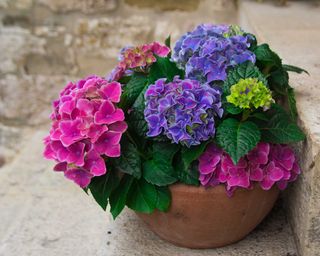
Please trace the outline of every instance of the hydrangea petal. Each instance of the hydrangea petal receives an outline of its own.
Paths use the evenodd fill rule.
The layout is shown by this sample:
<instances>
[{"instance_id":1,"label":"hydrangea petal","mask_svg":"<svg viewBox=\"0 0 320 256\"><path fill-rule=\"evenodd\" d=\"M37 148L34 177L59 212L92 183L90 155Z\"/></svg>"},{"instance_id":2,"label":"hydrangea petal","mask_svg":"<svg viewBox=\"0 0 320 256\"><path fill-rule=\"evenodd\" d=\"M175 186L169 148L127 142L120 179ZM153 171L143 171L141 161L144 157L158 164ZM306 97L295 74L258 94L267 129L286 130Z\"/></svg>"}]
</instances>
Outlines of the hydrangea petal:
<instances>
[{"instance_id":1,"label":"hydrangea petal","mask_svg":"<svg viewBox=\"0 0 320 256\"><path fill-rule=\"evenodd\" d=\"M65 177L73 181L77 184L82 188L88 187L87 186L90 184L91 178L94 176L86 170L81 168L74 168L72 169L68 169L68 170L64 172Z\"/></svg>"}]
</instances>

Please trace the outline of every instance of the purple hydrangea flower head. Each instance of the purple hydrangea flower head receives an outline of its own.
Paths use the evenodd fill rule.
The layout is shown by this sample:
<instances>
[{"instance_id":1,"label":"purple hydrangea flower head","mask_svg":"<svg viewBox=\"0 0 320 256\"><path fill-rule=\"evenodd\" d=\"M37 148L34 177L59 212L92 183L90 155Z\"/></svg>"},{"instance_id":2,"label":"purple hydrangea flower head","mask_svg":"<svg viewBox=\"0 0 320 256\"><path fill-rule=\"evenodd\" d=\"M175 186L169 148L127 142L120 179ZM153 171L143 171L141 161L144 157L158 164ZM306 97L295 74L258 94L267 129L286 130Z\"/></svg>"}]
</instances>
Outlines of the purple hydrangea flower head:
<instances>
[{"instance_id":1,"label":"purple hydrangea flower head","mask_svg":"<svg viewBox=\"0 0 320 256\"><path fill-rule=\"evenodd\" d=\"M248 61L255 62L255 55L248 49L251 45L252 37L250 34L245 34L240 27L235 26L203 24L197 27L192 31L185 34L178 40L174 48L172 59L179 64L178 65L186 70L186 77L192 79L196 79L202 82L212 82L226 79L227 75L227 69L241 63Z\"/></svg>"},{"instance_id":2,"label":"purple hydrangea flower head","mask_svg":"<svg viewBox=\"0 0 320 256\"><path fill-rule=\"evenodd\" d=\"M152 85L150 85L145 94L146 106L144 113L149 129L147 136L154 137L163 133L165 135L175 143L180 143L189 147L193 145L199 145L201 141L205 141L214 136L215 132L215 117L222 117L223 111L221 101L221 92L211 87L207 84L202 84L198 81L188 79L182 80L175 76L174 81L166 83L166 79L159 79Z\"/></svg>"}]
</instances>

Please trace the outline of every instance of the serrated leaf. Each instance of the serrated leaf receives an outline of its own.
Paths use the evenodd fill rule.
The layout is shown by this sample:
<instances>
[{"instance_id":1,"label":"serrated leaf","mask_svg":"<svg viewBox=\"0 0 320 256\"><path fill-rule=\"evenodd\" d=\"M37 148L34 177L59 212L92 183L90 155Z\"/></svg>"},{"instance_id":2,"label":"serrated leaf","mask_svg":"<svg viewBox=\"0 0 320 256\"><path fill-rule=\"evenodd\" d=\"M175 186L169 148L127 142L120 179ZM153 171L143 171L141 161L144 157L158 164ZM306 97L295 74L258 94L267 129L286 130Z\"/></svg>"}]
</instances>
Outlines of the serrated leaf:
<instances>
[{"instance_id":1,"label":"serrated leaf","mask_svg":"<svg viewBox=\"0 0 320 256\"><path fill-rule=\"evenodd\" d=\"M268 121L269 119L269 118L265 113L259 112L255 112L257 113L250 114L250 118L254 118L262 121Z\"/></svg>"},{"instance_id":2,"label":"serrated leaf","mask_svg":"<svg viewBox=\"0 0 320 256\"><path fill-rule=\"evenodd\" d=\"M145 88L138 97L132 107L127 119L129 124L129 129L133 129L135 133L141 137L145 137L147 132L148 128L147 122L145 121L144 112L145 105L144 94L146 88Z\"/></svg>"},{"instance_id":3,"label":"serrated leaf","mask_svg":"<svg viewBox=\"0 0 320 256\"><path fill-rule=\"evenodd\" d=\"M178 68L176 64L177 63L171 62L171 60L167 57L157 57L157 61L151 65L149 74L148 79L149 77L149 84L152 84L157 80L161 78L165 78L169 81L172 81L175 76L180 76L178 77L183 78L183 71Z\"/></svg>"},{"instance_id":4,"label":"serrated leaf","mask_svg":"<svg viewBox=\"0 0 320 256\"><path fill-rule=\"evenodd\" d=\"M126 201L127 206L133 210L144 213L152 213L156 207L157 206L158 198L158 194L156 189L155 186L147 182L143 179L139 179L141 180L134 180L130 188L127 199L127 203Z\"/></svg>"},{"instance_id":5,"label":"serrated leaf","mask_svg":"<svg viewBox=\"0 0 320 256\"><path fill-rule=\"evenodd\" d=\"M284 69L280 68L279 68L274 71L271 72L268 81L269 79L269 84L270 84L273 90L280 94L285 95L286 95L287 89L289 85L289 78L288 74Z\"/></svg>"},{"instance_id":6,"label":"serrated leaf","mask_svg":"<svg viewBox=\"0 0 320 256\"><path fill-rule=\"evenodd\" d=\"M291 118L281 106L274 104L273 103L272 108L269 112L268 110L269 121L259 124L259 129L260 127L262 137L262 141L273 143L282 144L287 144L297 142L305 139L305 135L297 125L293 122Z\"/></svg>"},{"instance_id":7,"label":"serrated leaf","mask_svg":"<svg viewBox=\"0 0 320 256\"><path fill-rule=\"evenodd\" d=\"M144 74L135 72L131 77L131 78L128 83L124 86L123 92L121 96L121 100L119 104L119 107L126 110L131 107L141 93L144 89L148 81L147 77Z\"/></svg>"},{"instance_id":8,"label":"serrated leaf","mask_svg":"<svg viewBox=\"0 0 320 256\"><path fill-rule=\"evenodd\" d=\"M161 186L163 187L155 186L157 192L157 196L156 205L155 205L157 209L164 212L167 211L170 205L171 201L171 194L167 186Z\"/></svg>"},{"instance_id":9,"label":"serrated leaf","mask_svg":"<svg viewBox=\"0 0 320 256\"><path fill-rule=\"evenodd\" d=\"M154 143L153 148L152 159L144 162L143 167L143 177L150 183L160 186L164 186L176 182L177 180L174 169L172 165L172 160L174 155L179 149L178 145L165 143Z\"/></svg>"},{"instance_id":10,"label":"serrated leaf","mask_svg":"<svg viewBox=\"0 0 320 256\"><path fill-rule=\"evenodd\" d=\"M230 114L235 115L236 115L240 114L243 110L240 108L230 103L226 103L224 106L225 111Z\"/></svg>"},{"instance_id":11,"label":"serrated leaf","mask_svg":"<svg viewBox=\"0 0 320 256\"><path fill-rule=\"evenodd\" d=\"M305 72L303 73L309 74L307 70L306 72L306 70L296 66L284 64L282 66L284 70L292 72L300 73L298 74Z\"/></svg>"},{"instance_id":12,"label":"serrated leaf","mask_svg":"<svg viewBox=\"0 0 320 256\"><path fill-rule=\"evenodd\" d=\"M168 162L164 161L157 161L152 159L143 163L143 176L148 182L159 186L163 186L171 184L177 181L177 179L174 174L174 170L173 168Z\"/></svg>"},{"instance_id":13,"label":"serrated leaf","mask_svg":"<svg viewBox=\"0 0 320 256\"><path fill-rule=\"evenodd\" d=\"M282 66L282 62L280 58L275 52L271 50L268 44L260 44L262 45L258 45L255 49L254 52L256 56L256 59L265 65L271 66L275 66L280 68Z\"/></svg>"},{"instance_id":14,"label":"serrated leaf","mask_svg":"<svg viewBox=\"0 0 320 256\"><path fill-rule=\"evenodd\" d=\"M125 206L126 204L128 194L132 184L135 179L133 176L128 175L124 175L121 180L120 184L118 186L111 194L109 200L111 207L111 213L114 219L118 216Z\"/></svg>"},{"instance_id":15,"label":"serrated leaf","mask_svg":"<svg viewBox=\"0 0 320 256\"><path fill-rule=\"evenodd\" d=\"M171 163L175 153L179 150L179 145L171 143L163 143L159 142L153 144L153 159L161 161L166 161L170 163Z\"/></svg>"},{"instance_id":16,"label":"serrated leaf","mask_svg":"<svg viewBox=\"0 0 320 256\"><path fill-rule=\"evenodd\" d=\"M121 156L118 158L114 159L114 161L116 168L118 168L123 172L131 175L139 179L141 176L141 170L142 166L141 163L141 159L137 147L128 140L123 140L121 144Z\"/></svg>"},{"instance_id":17,"label":"serrated leaf","mask_svg":"<svg viewBox=\"0 0 320 256\"><path fill-rule=\"evenodd\" d=\"M177 176L179 181L183 182L185 184L194 185L198 186L199 184L199 172L197 168L198 167L193 165L194 161L196 161L203 152L205 149L208 142L205 142L197 146L193 146L189 148L185 147L183 147L178 155L174 165L175 167L175 172Z\"/></svg>"},{"instance_id":18,"label":"serrated leaf","mask_svg":"<svg viewBox=\"0 0 320 256\"><path fill-rule=\"evenodd\" d=\"M198 164L197 162L193 162L187 167L189 168L181 168L176 170L179 170L175 172L177 172L179 181L185 184L197 186L199 186L200 182L199 181L199 175Z\"/></svg>"},{"instance_id":19,"label":"serrated leaf","mask_svg":"<svg viewBox=\"0 0 320 256\"><path fill-rule=\"evenodd\" d=\"M217 131L216 139L219 146L223 148L230 156L235 164L239 161L239 159L245 155L251 150L255 147L260 140L260 133L259 129L256 124L250 121L240 122L238 120L231 118L225 120L218 126Z\"/></svg>"},{"instance_id":20,"label":"serrated leaf","mask_svg":"<svg viewBox=\"0 0 320 256\"><path fill-rule=\"evenodd\" d=\"M194 161L198 159L199 157L204 151L205 150L208 143L209 142L204 142L197 146L191 146L190 148L184 147L182 148L181 153L182 161L184 165L184 166L189 167L190 164Z\"/></svg>"},{"instance_id":21,"label":"serrated leaf","mask_svg":"<svg viewBox=\"0 0 320 256\"><path fill-rule=\"evenodd\" d=\"M303 140L305 139L305 135L303 133L297 125L292 123L288 123L280 120L276 123L273 122L269 123L269 127L264 127L266 128L261 129L262 133L262 140L266 142L281 144L285 144L298 142Z\"/></svg>"},{"instance_id":22,"label":"serrated leaf","mask_svg":"<svg viewBox=\"0 0 320 256\"><path fill-rule=\"evenodd\" d=\"M105 175L92 178L92 179L88 187L89 188L92 195L97 203L101 206L103 210L107 210L106 209L108 203L108 199L112 191L117 187L119 183L119 178L118 180L117 173L113 170L108 170L108 171Z\"/></svg>"},{"instance_id":23,"label":"serrated leaf","mask_svg":"<svg viewBox=\"0 0 320 256\"><path fill-rule=\"evenodd\" d=\"M246 35L249 39L250 46L249 49L250 51L254 51L254 50L257 46L257 40L255 35L250 33L245 33L245 37Z\"/></svg>"},{"instance_id":24,"label":"serrated leaf","mask_svg":"<svg viewBox=\"0 0 320 256\"><path fill-rule=\"evenodd\" d=\"M230 93L230 87L235 84L239 82L240 79L252 78L256 78L267 86L268 84L267 80L257 67L252 63L252 62L248 61L241 64L237 65L232 69L228 72L228 76L223 85L223 90L225 95L231 94Z\"/></svg>"},{"instance_id":25,"label":"serrated leaf","mask_svg":"<svg viewBox=\"0 0 320 256\"><path fill-rule=\"evenodd\" d=\"M170 48L171 48L171 35L169 35L165 40L165 45Z\"/></svg>"},{"instance_id":26,"label":"serrated leaf","mask_svg":"<svg viewBox=\"0 0 320 256\"><path fill-rule=\"evenodd\" d=\"M290 111L291 117L295 122L296 120L298 115L297 111L295 95L294 90L293 88L289 86L288 90L287 91L288 103Z\"/></svg>"}]
</instances>

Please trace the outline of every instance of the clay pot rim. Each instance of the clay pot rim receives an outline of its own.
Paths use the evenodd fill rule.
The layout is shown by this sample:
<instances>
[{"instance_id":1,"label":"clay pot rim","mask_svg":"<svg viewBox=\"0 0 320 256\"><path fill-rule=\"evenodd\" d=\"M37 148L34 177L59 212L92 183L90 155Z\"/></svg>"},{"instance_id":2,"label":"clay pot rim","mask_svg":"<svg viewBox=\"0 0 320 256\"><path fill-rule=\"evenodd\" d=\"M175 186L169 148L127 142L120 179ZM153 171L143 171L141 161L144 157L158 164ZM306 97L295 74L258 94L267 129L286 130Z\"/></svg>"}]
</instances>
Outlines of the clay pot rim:
<instances>
[{"instance_id":1,"label":"clay pot rim","mask_svg":"<svg viewBox=\"0 0 320 256\"><path fill-rule=\"evenodd\" d=\"M207 193L214 194L219 194L224 193L227 195L226 187L225 184L221 184L214 186L207 187L200 185L198 186L181 183L182 182L178 182L168 186L171 192L173 191L193 194L197 193L198 194L209 194ZM231 198L237 194L241 193L241 194L245 193L249 193L255 189L259 189L263 190L259 184L258 182L253 182L253 186L250 188L245 188L239 187L234 191L232 196L228 198ZM268 191L274 189L275 186L278 191L280 189L278 188L275 183L269 190L265 190L263 191Z\"/></svg>"}]
</instances>

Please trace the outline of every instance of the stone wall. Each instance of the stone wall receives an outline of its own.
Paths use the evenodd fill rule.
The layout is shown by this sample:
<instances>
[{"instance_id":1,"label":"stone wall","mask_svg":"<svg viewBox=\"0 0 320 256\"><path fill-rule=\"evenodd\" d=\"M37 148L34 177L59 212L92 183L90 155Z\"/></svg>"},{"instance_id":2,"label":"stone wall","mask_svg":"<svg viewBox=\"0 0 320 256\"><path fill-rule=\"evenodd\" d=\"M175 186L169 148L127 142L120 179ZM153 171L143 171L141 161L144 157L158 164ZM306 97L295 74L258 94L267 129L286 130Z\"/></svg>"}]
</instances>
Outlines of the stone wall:
<instances>
[{"instance_id":1,"label":"stone wall","mask_svg":"<svg viewBox=\"0 0 320 256\"><path fill-rule=\"evenodd\" d=\"M225 23L233 23L236 19L234 2L227 0L180 0L176 1L166 0L63 0L0 0L0 106L0 156L4 152L3 148L18 148L19 127L35 127L47 123L50 107L50 103L68 80L73 80L91 74L105 75L116 64L118 51L126 45L134 45L155 40L163 41L170 33L174 40L183 32L202 22Z\"/></svg>"}]
</instances>

